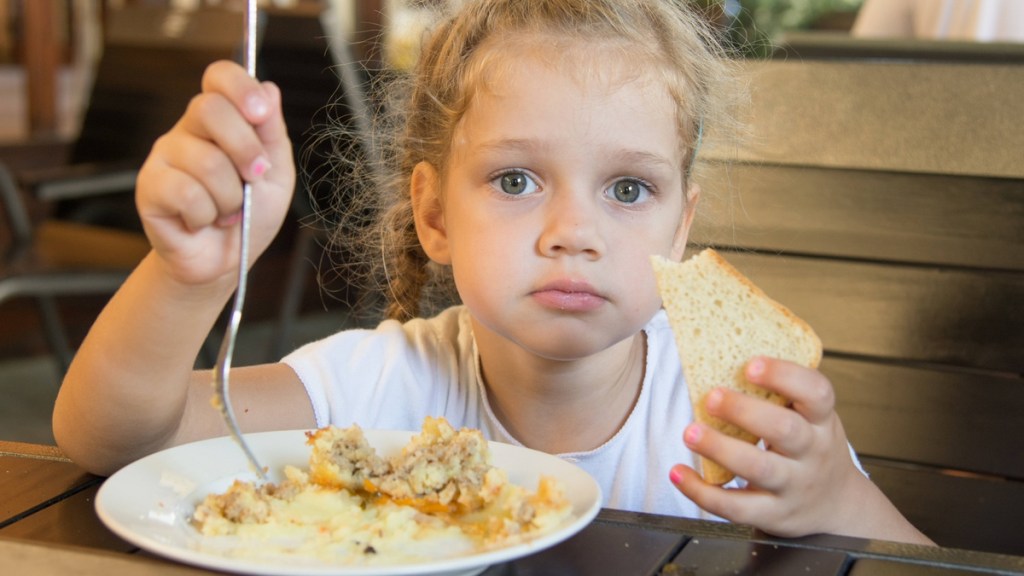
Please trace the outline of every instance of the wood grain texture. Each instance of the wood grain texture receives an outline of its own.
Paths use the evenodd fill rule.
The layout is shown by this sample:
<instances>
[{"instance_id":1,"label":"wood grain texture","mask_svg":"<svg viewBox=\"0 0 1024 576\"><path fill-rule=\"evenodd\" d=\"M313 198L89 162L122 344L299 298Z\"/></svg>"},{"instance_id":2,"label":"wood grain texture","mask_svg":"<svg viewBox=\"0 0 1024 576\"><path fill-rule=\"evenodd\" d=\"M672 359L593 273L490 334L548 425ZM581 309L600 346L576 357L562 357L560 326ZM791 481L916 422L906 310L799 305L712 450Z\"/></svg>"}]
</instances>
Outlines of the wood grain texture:
<instances>
[{"instance_id":1,"label":"wood grain texture","mask_svg":"<svg viewBox=\"0 0 1024 576\"><path fill-rule=\"evenodd\" d=\"M723 255L770 296L779 301L809 323L820 336L826 352L869 357L881 360L936 364L1019 374L1024 373L1024 297L1024 275L929 266L905 266L848 260L734 252Z\"/></svg>"},{"instance_id":2,"label":"wood grain texture","mask_svg":"<svg viewBox=\"0 0 1024 576\"><path fill-rule=\"evenodd\" d=\"M1003 270L1024 272L1024 180L1012 179L857 170L765 164L703 162L701 168L703 191L690 240L696 244L889 262Z\"/></svg>"},{"instance_id":3,"label":"wood grain texture","mask_svg":"<svg viewBox=\"0 0 1024 576\"><path fill-rule=\"evenodd\" d=\"M74 464L49 458L27 458L5 455L0 455L0 493L3 497L0 501L0 527L5 526L36 510L79 490L98 483L100 479L85 472Z\"/></svg>"},{"instance_id":4,"label":"wood grain texture","mask_svg":"<svg viewBox=\"0 0 1024 576\"><path fill-rule=\"evenodd\" d=\"M1024 104L1015 94L1024 79L1024 67L993 62L913 62L898 58L878 59L746 62L740 65L751 88L750 138L737 142L711 134L696 173L703 191L691 237L691 250L714 247L767 293L809 323L822 339L826 355L820 369L834 384L839 412L850 440L878 484L912 523L946 546L1024 555L1020 534L1024 512L1024 250L1024 134L1016 125ZM856 574L872 566L854 563Z\"/></svg>"}]
</instances>

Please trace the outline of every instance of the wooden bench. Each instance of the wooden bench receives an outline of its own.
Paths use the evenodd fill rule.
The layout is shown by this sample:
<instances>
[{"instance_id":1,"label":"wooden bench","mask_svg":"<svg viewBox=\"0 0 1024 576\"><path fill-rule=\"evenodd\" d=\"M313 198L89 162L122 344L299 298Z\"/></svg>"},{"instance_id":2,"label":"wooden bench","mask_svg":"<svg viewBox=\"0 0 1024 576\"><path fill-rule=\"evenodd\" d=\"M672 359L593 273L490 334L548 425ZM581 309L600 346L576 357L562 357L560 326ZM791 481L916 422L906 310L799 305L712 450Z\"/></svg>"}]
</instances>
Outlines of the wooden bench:
<instances>
[{"instance_id":1,"label":"wooden bench","mask_svg":"<svg viewBox=\"0 0 1024 576\"><path fill-rule=\"evenodd\" d=\"M1024 112L1018 89L1024 85L1024 67L1009 65L895 62L816 62L772 61L745 63L751 82L751 137L736 147L709 138L698 167L704 191L691 241L694 247L714 246L761 287L815 327L827 349L821 369L832 381L847 434L872 478L913 523L943 546L1024 555L1024 131L1018 126Z\"/></svg>"},{"instance_id":2,"label":"wooden bench","mask_svg":"<svg viewBox=\"0 0 1024 576\"><path fill-rule=\"evenodd\" d=\"M949 39L858 37L833 31L810 30L806 31L788 31L776 40L771 57L777 59L802 60L861 60L870 59L915 61L975 63L1024 64L1024 44L1011 42L985 42Z\"/></svg>"}]
</instances>

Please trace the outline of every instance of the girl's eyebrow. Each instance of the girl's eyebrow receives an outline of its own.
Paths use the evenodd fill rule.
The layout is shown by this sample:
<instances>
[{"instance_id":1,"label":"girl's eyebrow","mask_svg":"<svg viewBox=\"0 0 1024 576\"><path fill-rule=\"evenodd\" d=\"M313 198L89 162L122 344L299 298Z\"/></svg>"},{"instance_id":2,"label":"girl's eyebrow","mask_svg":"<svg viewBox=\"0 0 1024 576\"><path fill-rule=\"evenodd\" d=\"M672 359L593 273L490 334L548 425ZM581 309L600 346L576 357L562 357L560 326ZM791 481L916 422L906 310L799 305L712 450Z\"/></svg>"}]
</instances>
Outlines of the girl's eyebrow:
<instances>
[{"instance_id":1,"label":"girl's eyebrow","mask_svg":"<svg viewBox=\"0 0 1024 576\"><path fill-rule=\"evenodd\" d=\"M607 154L612 158L621 159L624 163L651 169L659 169L674 170L678 167L678 163L663 155L647 150L626 148L608 150ZM482 142L475 146L478 153L532 152L545 152L552 149L554 145L531 139L508 138Z\"/></svg>"},{"instance_id":2,"label":"girl's eyebrow","mask_svg":"<svg viewBox=\"0 0 1024 576\"><path fill-rule=\"evenodd\" d=\"M532 139L507 138L487 141L480 143L475 146L476 150L483 153L496 152L521 151L541 151L550 149L549 145L540 142Z\"/></svg>"},{"instance_id":3,"label":"girl's eyebrow","mask_svg":"<svg viewBox=\"0 0 1024 576\"><path fill-rule=\"evenodd\" d=\"M638 165L654 169L661 169L674 170L678 167L678 162L673 162L671 159L659 154L644 150L637 150L628 149L615 152L616 156L633 165Z\"/></svg>"}]
</instances>

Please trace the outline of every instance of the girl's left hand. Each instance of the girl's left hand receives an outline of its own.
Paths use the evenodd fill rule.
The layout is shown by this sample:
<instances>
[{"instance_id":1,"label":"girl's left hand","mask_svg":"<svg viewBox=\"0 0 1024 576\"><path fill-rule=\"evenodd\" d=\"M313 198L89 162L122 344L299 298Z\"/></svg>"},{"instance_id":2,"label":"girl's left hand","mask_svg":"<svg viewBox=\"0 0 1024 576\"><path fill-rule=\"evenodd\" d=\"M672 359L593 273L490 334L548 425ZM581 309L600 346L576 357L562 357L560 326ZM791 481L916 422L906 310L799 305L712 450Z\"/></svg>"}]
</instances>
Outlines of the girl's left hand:
<instances>
[{"instance_id":1,"label":"girl's left hand","mask_svg":"<svg viewBox=\"0 0 1024 576\"><path fill-rule=\"evenodd\" d=\"M735 424L764 439L766 449L724 435L699 423L691 423L684 432L683 440L691 450L716 461L749 482L744 489L727 489L706 483L695 470L682 464L674 466L669 476L679 490L704 510L735 522L749 524L779 536L796 536L822 532L839 533L857 532L857 499L864 495L865 483L870 483L854 464L843 427L835 410L835 396L830 382L818 371L777 359L753 358L744 370L749 381L790 399L790 406L777 406L764 400L726 389L717 389L706 397L706 406L710 414Z\"/></svg>"}]
</instances>

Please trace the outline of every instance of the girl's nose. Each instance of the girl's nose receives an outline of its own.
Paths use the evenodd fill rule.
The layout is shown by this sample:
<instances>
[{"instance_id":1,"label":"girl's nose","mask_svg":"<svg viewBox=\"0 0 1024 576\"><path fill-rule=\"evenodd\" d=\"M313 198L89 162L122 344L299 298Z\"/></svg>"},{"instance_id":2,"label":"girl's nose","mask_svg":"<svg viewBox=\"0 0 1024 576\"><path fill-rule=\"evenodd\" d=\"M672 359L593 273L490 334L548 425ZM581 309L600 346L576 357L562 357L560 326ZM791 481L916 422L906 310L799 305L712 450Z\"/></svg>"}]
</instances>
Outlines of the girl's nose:
<instances>
[{"instance_id":1,"label":"girl's nose","mask_svg":"<svg viewBox=\"0 0 1024 576\"><path fill-rule=\"evenodd\" d=\"M538 243L539 250L542 255L549 257L582 255L590 259L600 258L605 253L605 243L599 226L600 208L596 199L586 194L574 192L559 193L555 192L550 200L545 206L544 223Z\"/></svg>"}]
</instances>

